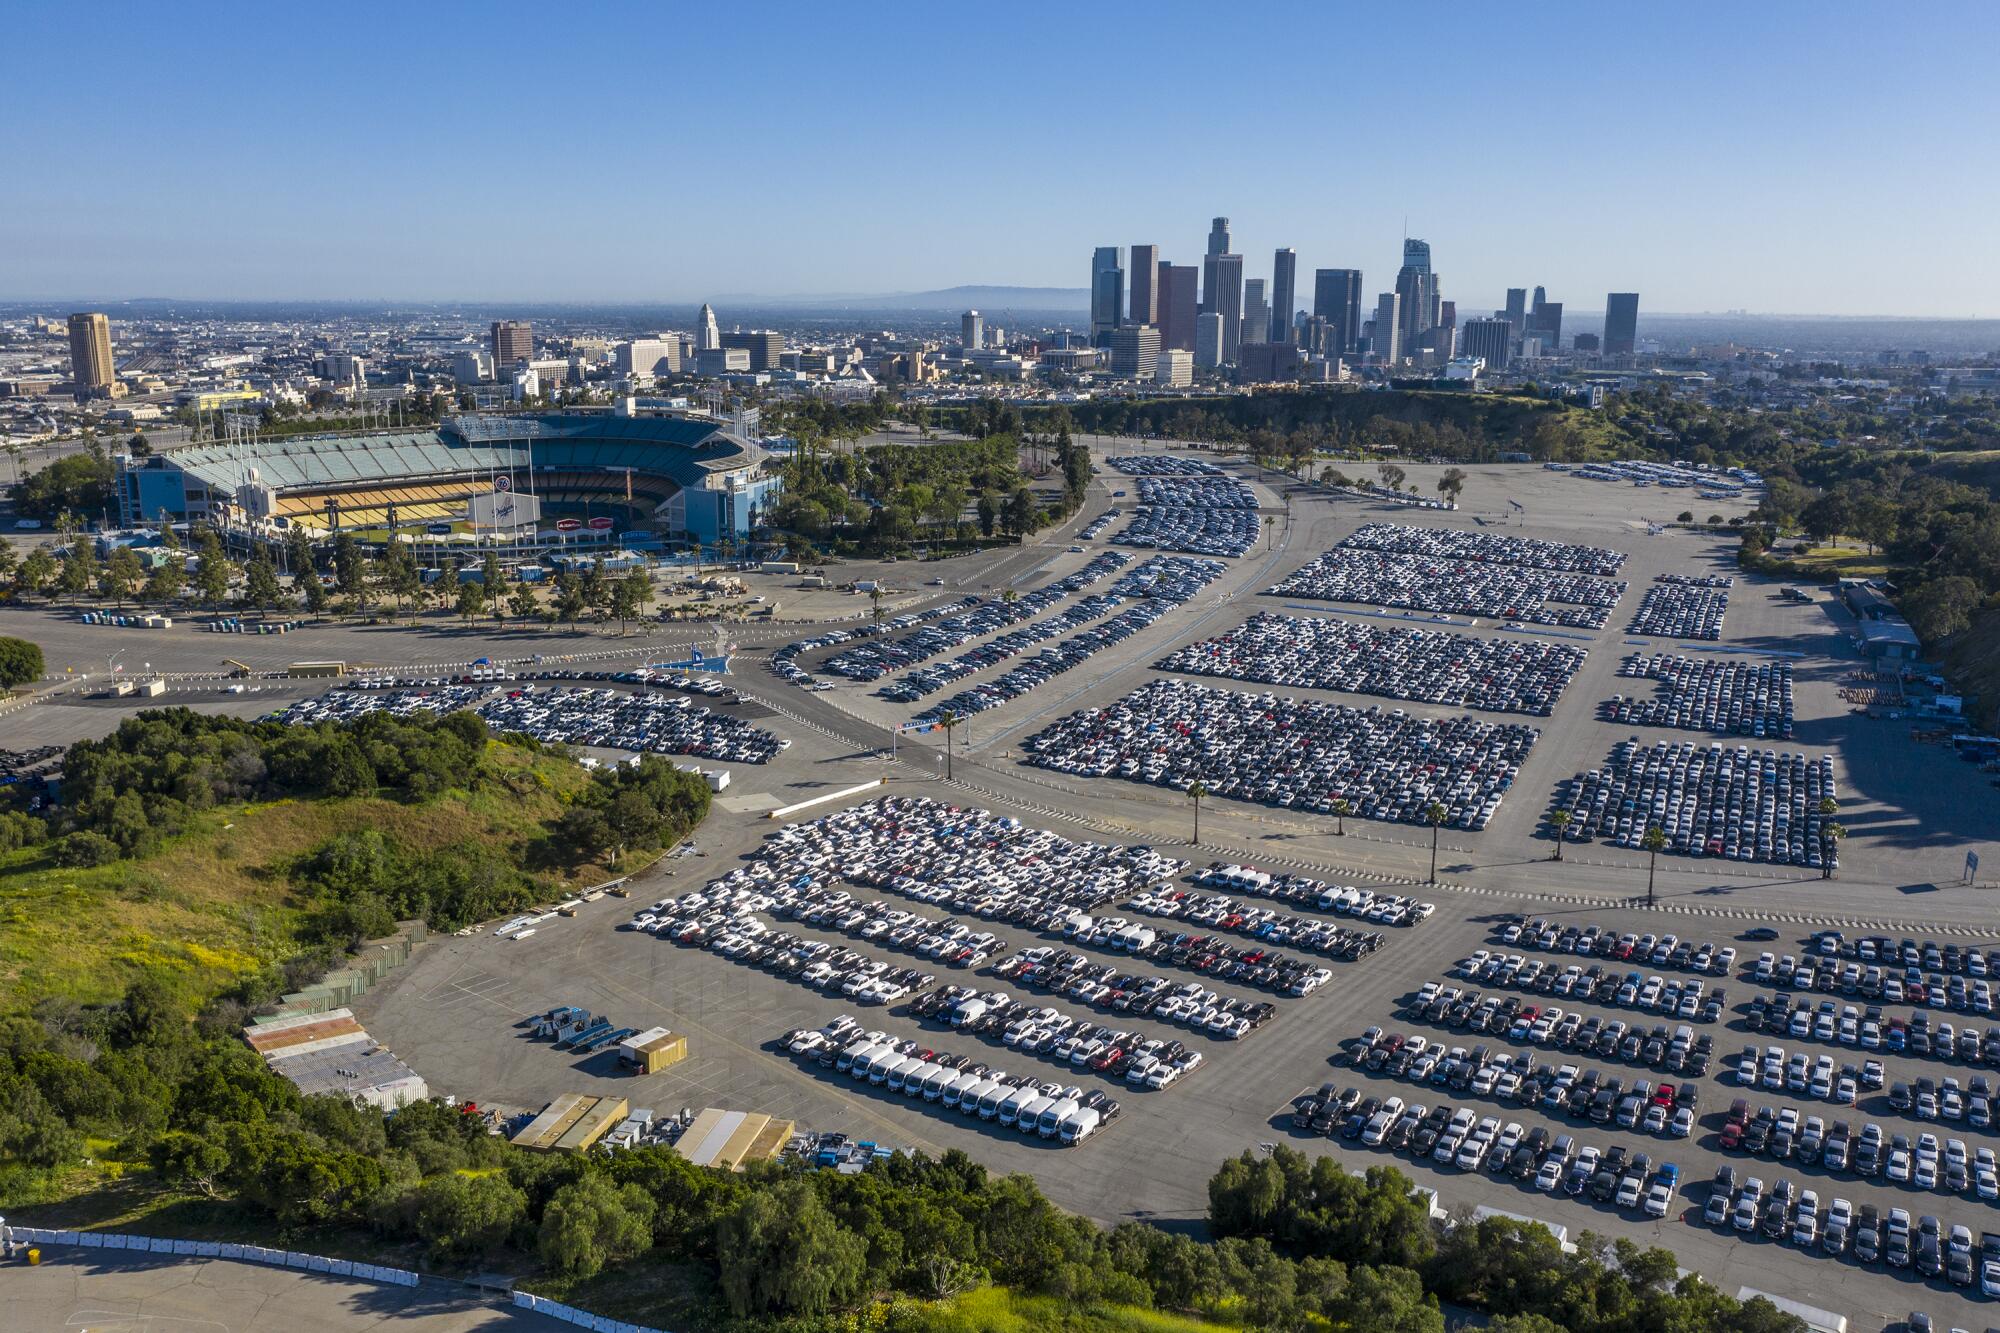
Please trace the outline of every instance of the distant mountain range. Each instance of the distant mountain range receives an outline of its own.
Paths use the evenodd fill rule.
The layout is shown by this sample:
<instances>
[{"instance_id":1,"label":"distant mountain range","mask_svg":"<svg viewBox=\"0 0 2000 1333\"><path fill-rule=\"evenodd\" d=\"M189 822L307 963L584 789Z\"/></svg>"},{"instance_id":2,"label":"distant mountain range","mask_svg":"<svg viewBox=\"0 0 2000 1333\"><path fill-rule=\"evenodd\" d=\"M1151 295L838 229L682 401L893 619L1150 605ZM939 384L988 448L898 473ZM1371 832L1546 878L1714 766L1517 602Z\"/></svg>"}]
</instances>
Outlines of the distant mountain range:
<instances>
[{"instance_id":1,"label":"distant mountain range","mask_svg":"<svg viewBox=\"0 0 2000 1333\"><path fill-rule=\"evenodd\" d=\"M989 314L1008 310L1044 313L1087 312L1089 292L1081 288L964 285L940 290L898 293L820 295L785 297L758 296L716 297L715 305L732 304L761 308L960 312L972 308Z\"/></svg>"}]
</instances>

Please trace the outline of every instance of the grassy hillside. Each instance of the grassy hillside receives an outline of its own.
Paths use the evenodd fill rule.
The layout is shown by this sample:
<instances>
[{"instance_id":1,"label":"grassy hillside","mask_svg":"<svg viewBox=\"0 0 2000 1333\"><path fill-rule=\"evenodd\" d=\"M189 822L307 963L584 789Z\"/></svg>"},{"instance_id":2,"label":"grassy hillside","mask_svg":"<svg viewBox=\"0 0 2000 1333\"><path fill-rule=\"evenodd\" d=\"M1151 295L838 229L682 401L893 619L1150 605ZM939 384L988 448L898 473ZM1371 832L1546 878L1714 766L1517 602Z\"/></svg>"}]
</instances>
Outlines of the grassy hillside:
<instances>
[{"instance_id":1,"label":"grassy hillside","mask_svg":"<svg viewBox=\"0 0 2000 1333\"><path fill-rule=\"evenodd\" d=\"M210 994L299 951L300 911L284 879L291 860L342 832L372 828L424 853L469 839L524 854L589 779L585 772L566 760L492 742L487 760L505 781L472 792L452 789L433 801L416 804L374 797L285 801L220 807L202 812L192 828L145 857L83 869L55 866L50 843L0 854L0 1013L47 998L90 1004L112 1002L141 974L163 975L190 997Z\"/></svg>"},{"instance_id":2,"label":"grassy hillside","mask_svg":"<svg viewBox=\"0 0 2000 1333\"><path fill-rule=\"evenodd\" d=\"M1987 610L1975 614L1969 627L1943 642L1937 653L1947 677L1976 702L1980 724L1990 729L2000 726L2000 610Z\"/></svg>"}]
</instances>

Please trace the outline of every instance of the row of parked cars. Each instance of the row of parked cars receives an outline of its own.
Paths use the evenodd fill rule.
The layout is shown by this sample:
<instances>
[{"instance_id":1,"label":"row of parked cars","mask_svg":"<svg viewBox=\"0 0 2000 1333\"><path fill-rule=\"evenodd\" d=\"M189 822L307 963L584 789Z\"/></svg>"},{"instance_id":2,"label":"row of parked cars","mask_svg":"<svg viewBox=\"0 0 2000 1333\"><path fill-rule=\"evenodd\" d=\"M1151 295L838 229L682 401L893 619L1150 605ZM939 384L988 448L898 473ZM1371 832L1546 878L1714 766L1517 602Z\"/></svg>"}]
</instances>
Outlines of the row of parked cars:
<instances>
[{"instance_id":1,"label":"row of parked cars","mask_svg":"<svg viewBox=\"0 0 2000 1333\"><path fill-rule=\"evenodd\" d=\"M1710 1185L1704 1220L1711 1226L1759 1236L1831 1257L1844 1257L1865 1265L1883 1264L1892 1269L1913 1270L1924 1278L1942 1278L1963 1289L1978 1284L1983 1296L2000 1296L2000 1234L1985 1232L1976 1250L1970 1228L1960 1224L1946 1229L1936 1216L1926 1215L1915 1221L1906 1209L1892 1206L1885 1215L1873 1204L1863 1204L1857 1211L1849 1200L1835 1196L1823 1206L1816 1190L1797 1188L1789 1178L1778 1178L1768 1190L1762 1178L1753 1176L1738 1180L1733 1166L1723 1165ZM1928 1318L1907 1327L1930 1327Z\"/></svg>"},{"instance_id":2,"label":"row of parked cars","mask_svg":"<svg viewBox=\"0 0 2000 1333\"><path fill-rule=\"evenodd\" d=\"M1464 1031L1504 1035L1539 1046L1618 1060L1693 1079L1705 1073L1713 1056L1713 1038L1708 1034L1697 1035L1689 1025L1643 1027L1620 1020L1525 1005L1519 997L1485 997L1480 992L1428 981L1402 1009L1405 1018Z\"/></svg>"},{"instance_id":3,"label":"row of parked cars","mask_svg":"<svg viewBox=\"0 0 2000 1333\"><path fill-rule=\"evenodd\" d=\"M1681 854L1833 869L1839 866L1834 842L1824 831L1833 818L1821 810L1821 802L1838 799L1830 757L1689 742L1643 744L1635 738L1616 744L1605 766L1579 774L1559 786L1549 811L1566 810L1571 822L1565 836L1579 841L1597 836L1622 847L1639 848L1651 828L1661 829L1668 849Z\"/></svg>"},{"instance_id":4,"label":"row of parked cars","mask_svg":"<svg viewBox=\"0 0 2000 1333\"><path fill-rule=\"evenodd\" d=\"M1010 601L1000 598L981 600L947 618L936 620L899 639L869 638L844 649L821 664L819 671L863 683L871 683L898 671L914 667L977 639L1036 617L1062 601L1070 591L1050 585L1030 592Z\"/></svg>"},{"instance_id":5,"label":"row of parked cars","mask_svg":"<svg viewBox=\"0 0 2000 1333\"><path fill-rule=\"evenodd\" d=\"M1030 648L1110 613L1121 605L1119 598L1100 593L1083 597L1050 615L1002 633L956 656L917 667L876 691L880 696L893 702L915 702L957 681L1010 660Z\"/></svg>"},{"instance_id":6,"label":"row of parked cars","mask_svg":"<svg viewBox=\"0 0 2000 1333\"><path fill-rule=\"evenodd\" d=\"M822 1028L789 1031L779 1040L790 1052L821 1067L904 1096L1071 1146L1082 1142L1118 1116L1120 1104L1100 1091L1014 1076L966 1057L928 1049L912 1039L894 1039L882 1030L863 1031L859 1022L843 1015Z\"/></svg>"},{"instance_id":7,"label":"row of parked cars","mask_svg":"<svg viewBox=\"0 0 2000 1333\"><path fill-rule=\"evenodd\" d=\"M1737 1099L1729 1109L1717 1142L1723 1150L1795 1162L1802 1167L1818 1166L1831 1174L1849 1174L1866 1179L1883 1179L1919 1190L1971 1194L1985 1202L2000 1201L2000 1158L1989 1145L1970 1150L1965 1140L1921 1130L1914 1138L1904 1133L1886 1133L1881 1123L1866 1121L1857 1136L1845 1121L1828 1122L1818 1115L1804 1115L1798 1108L1763 1106L1752 1112L1746 1100Z\"/></svg>"},{"instance_id":8,"label":"row of parked cars","mask_svg":"<svg viewBox=\"0 0 2000 1333\"><path fill-rule=\"evenodd\" d=\"M1863 1092L1881 1089L1887 1076L1880 1061L1872 1059L1838 1068L1831 1055L1815 1055L1802 1051L1788 1053L1784 1047L1774 1044L1760 1047L1748 1044L1735 1060L1736 1082L1741 1086L1786 1091L1844 1105L1854 1105Z\"/></svg>"},{"instance_id":9,"label":"row of parked cars","mask_svg":"<svg viewBox=\"0 0 2000 1333\"><path fill-rule=\"evenodd\" d=\"M909 1006L911 1016L951 1026L955 1030L996 1039L1008 1047L1149 1089L1161 1090L1205 1063L1203 1055L1176 1039L1151 1037L1141 1031L1120 1029L1062 1014L1054 1008L1017 1000L1003 992L979 992L968 986L946 986L921 997Z\"/></svg>"},{"instance_id":10,"label":"row of parked cars","mask_svg":"<svg viewBox=\"0 0 2000 1333\"><path fill-rule=\"evenodd\" d=\"M1699 1095L1696 1083L1635 1080L1628 1089L1623 1078L1573 1064L1543 1065L1532 1051L1492 1052L1485 1047L1446 1046L1419 1035L1387 1034L1373 1028L1340 1046L1333 1063L1355 1065L1383 1075L1530 1107L1538 1106L1545 1112L1665 1137L1688 1137L1694 1129Z\"/></svg>"},{"instance_id":11,"label":"row of parked cars","mask_svg":"<svg viewBox=\"0 0 2000 1333\"><path fill-rule=\"evenodd\" d=\"M1647 590L1629 628L1630 633L1648 636L1709 641L1719 640L1729 595L1726 588L1695 586L1669 581L1664 577Z\"/></svg>"},{"instance_id":12,"label":"row of parked cars","mask_svg":"<svg viewBox=\"0 0 2000 1333\"><path fill-rule=\"evenodd\" d=\"M1970 1024L1960 1027L1941 1021L1933 1031L1928 1013L1919 1011L1905 1017L1888 1016L1879 1005L1857 1006L1823 998L1816 1007L1784 991L1771 997L1755 997L1745 1012L1748 1028L1779 1036L1899 1053L1905 1052L1971 1064L1990 1064L2000 1060L2000 1028L1981 1029Z\"/></svg>"},{"instance_id":13,"label":"row of parked cars","mask_svg":"<svg viewBox=\"0 0 2000 1333\"><path fill-rule=\"evenodd\" d=\"M1149 558L1117 580L1110 589L1112 594L1125 597L1145 597L1169 603L1180 604L1190 601L1228 568L1222 561L1182 555L1160 555Z\"/></svg>"},{"instance_id":14,"label":"row of parked cars","mask_svg":"<svg viewBox=\"0 0 2000 1333\"><path fill-rule=\"evenodd\" d=\"M1050 948L1027 949L991 969L996 977L1049 994L1061 995L1077 1003L1181 1024L1216 1037L1238 1040L1276 1016L1273 1003L1226 997L1196 981L1178 982L1156 974L1125 971L1075 952Z\"/></svg>"},{"instance_id":15,"label":"row of parked cars","mask_svg":"<svg viewBox=\"0 0 2000 1333\"><path fill-rule=\"evenodd\" d=\"M1581 964L1559 965L1543 959L1528 959L1519 954L1490 953L1482 948L1454 964L1450 974L1466 980L1521 989L1616 1007L1626 1007L1689 1021L1712 1023L1719 1020L1726 1005L1726 992L1719 988L1709 993L1705 979L1682 979L1631 971L1607 971L1597 963L1585 970ZM1525 1006L1532 1013L1536 1006Z\"/></svg>"},{"instance_id":16,"label":"row of parked cars","mask_svg":"<svg viewBox=\"0 0 2000 1333\"><path fill-rule=\"evenodd\" d=\"M1501 925L1495 934L1500 944L1547 951L1726 977L1738 958L1737 948L1708 941L1683 941L1674 933L1633 932L1595 923L1516 918Z\"/></svg>"},{"instance_id":17,"label":"row of parked cars","mask_svg":"<svg viewBox=\"0 0 2000 1333\"><path fill-rule=\"evenodd\" d=\"M810 688L815 682L812 674L796 664L797 658L813 649L840 645L857 640L877 638L915 628L921 625L966 611L981 604L982 598L969 595L916 612L912 612L848 629L840 629L786 643L772 653L770 663L773 674L793 685Z\"/></svg>"},{"instance_id":18,"label":"row of parked cars","mask_svg":"<svg viewBox=\"0 0 2000 1333\"><path fill-rule=\"evenodd\" d=\"M1196 509L1233 509L1254 510L1259 506L1255 495L1245 483L1225 474L1197 476L1142 476L1137 483L1140 503L1144 505Z\"/></svg>"},{"instance_id":19,"label":"row of parked cars","mask_svg":"<svg viewBox=\"0 0 2000 1333\"><path fill-rule=\"evenodd\" d=\"M935 974L897 966L852 950L774 929L752 914L760 909L755 898L735 892L719 892L713 887L673 899L665 899L634 915L630 928L693 947L866 1004L892 1004L924 990L936 980Z\"/></svg>"},{"instance_id":20,"label":"row of parked cars","mask_svg":"<svg viewBox=\"0 0 2000 1333\"><path fill-rule=\"evenodd\" d=\"M1864 963L1808 954L1803 960L1788 954L1779 957L1767 951L1747 966L1746 971L1757 980L1793 989L1858 996L1865 999L1920 1004L1962 1012L1993 1013L1993 994L1982 953L1969 969L1945 970L1948 964L1934 956L1925 957L1923 967L1913 962Z\"/></svg>"},{"instance_id":21,"label":"row of parked cars","mask_svg":"<svg viewBox=\"0 0 2000 1333\"><path fill-rule=\"evenodd\" d=\"M1480 639L1438 630L1261 612L1226 634L1183 646L1157 663L1155 669L1243 680L1260 684L1335 690L1457 707L1548 716L1588 651L1554 640Z\"/></svg>"},{"instance_id":22,"label":"row of parked cars","mask_svg":"<svg viewBox=\"0 0 2000 1333\"><path fill-rule=\"evenodd\" d=\"M1284 872L1266 872L1234 863L1215 862L1189 875L1192 882L1201 887L1268 897L1273 900L1386 925L1409 927L1422 924L1435 914L1435 904L1404 895L1379 892L1351 885L1336 885L1304 875Z\"/></svg>"},{"instance_id":23,"label":"row of parked cars","mask_svg":"<svg viewBox=\"0 0 2000 1333\"><path fill-rule=\"evenodd\" d=\"M1120 455L1106 458L1106 464L1124 475L1134 477L1217 477L1225 475L1220 467L1210 462L1171 454L1147 454L1143 455Z\"/></svg>"},{"instance_id":24,"label":"row of parked cars","mask_svg":"<svg viewBox=\"0 0 2000 1333\"><path fill-rule=\"evenodd\" d=\"M1824 959L1842 959L1886 966L1898 965L1983 978L1991 975L1995 964L1984 947L1974 945L1942 944L1934 940L1919 941L1908 937L1897 939L1880 935L1863 936L1850 940L1841 932L1824 929L1810 938L1810 953Z\"/></svg>"},{"instance_id":25,"label":"row of parked cars","mask_svg":"<svg viewBox=\"0 0 2000 1333\"><path fill-rule=\"evenodd\" d=\"M1480 830L1490 821L1540 733L1530 726L1484 722L1467 716L1437 719L1405 713L1221 690L1179 679L1157 678L1111 704L1070 714L1025 740L1022 748L1034 766L1084 778L1117 777L1185 791L1198 782L1213 796L1331 815L1338 800L1358 817L1405 823L1429 823L1432 805L1442 805L1447 827Z\"/></svg>"},{"instance_id":26,"label":"row of parked cars","mask_svg":"<svg viewBox=\"0 0 2000 1333\"><path fill-rule=\"evenodd\" d=\"M1496 1178L1510 1178L1540 1192L1588 1195L1600 1203L1662 1219L1671 1209L1681 1181L1677 1165L1665 1162L1656 1165L1646 1152L1629 1153L1623 1144L1604 1151L1538 1125L1530 1129L1463 1106L1406 1104L1401 1097L1374 1098L1327 1083L1316 1093L1303 1094L1294 1102L1293 1127L1359 1142L1362 1146L1402 1152L1443 1169L1485 1171Z\"/></svg>"},{"instance_id":27,"label":"row of parked cars","mask_svg":"<svg viewBox=\"0 0 2000 1333\"><path fill-rule=\"evenodd\" d=\"M1273 596L1352 603L1430 613L1594 630L1602 628L1626 585L1579 575L1460 559L1390 553L1342 544L1316 558L1267 591Z\"/></svg>"},{"instance_id":28,"label":"row of parked cars","mask_svg":"<svg viewBox=\"0 0 2000 1333\"><path fill-rule=\"evenodd\" d=\"M1045 649L996 678L964 689L919 714L916 721L934 721L949 712L963 718L1006 704L1087 662L1099 653L1145 629L1172 610L1172 602L1148 598Z\"/></svg>"},{"instance_id":29,"label":"row of parked cars","mask_svg":"<svg viewBox=\"0 0 2000 1333\"><path fill-rule=\"evenodd\" d=\"M1296 917L1269 909L1243 904L1229 897L1197 895L1173 888L1161 888L1133 899L1125 905L1129 909L1210 929L1243 935L1270 945L1289 945L1345 961L1358 960L1382 946L1383 933L1316 919Z\"/></svg>"},{"instance_id":30,"label":"row of parked cars","mask_svg":"<svg viewBox=\"0 0 2000 1333\"><path fill-rule=\"evenodd\" d=\"M1754 663L1735 658L1692 658L1682 655L1632 654L1621 665L1620 676L1661 682L1661 687L1650 700L1615 695L1604 707L1605 719L1620 723L1744 735L1760 739L1792 739L1794 727L1793 665L1784 661Z\"/></svg>"},{"instance_id":31,"label":"row of parked cars","mask_svg":"<svg viewBox=\"0 0 2000 1333\"><path fill-rule=\"evenodd\" d=\"M1188 553L1210 557L1239 557L1256 542L1260 529L1254 502L1252 508L1224 507L1183 507L1160 503L1140 506L1126 525L1109 540L1116 544L1146 549Z\"/></svg>"},{"instance_id":32,"label":"row of parked cars","mask_svg":"<svg viewBox=\"0 0 2000 1333\"><path fill-rule=\"evenodd\" d=\"M516 691L489 699L475 711L497 732L521 732L544 742L602 747L666 755L687 755L723 761L756 764L768 763L792 743L741 719L694 705L690 699L605 689L558 689L547 692Z\"/></svg>"},{"instance_id":33,"label":"row of parked cars","mask_svg":"<svg viewBox=\"0 0 2000 1333\"><path fill-rule=\"evenodd\" d=\"M1331 980L1332 971L1310 960L1297 959L1268 948L1242 945L1197 933L1156 928L1143 921L1123 917L1078 915L1063 926L1062 937L1077 943L1129 952L1134 958L1160 962L1220 981L1238 981L1293 996L1305 996ZM1379 947L1379 937L1373 940L1353 939L1334 957L1354 962Z\"/></svg>"},{"instance_id":34,"label":"row of parked cars","mask_svg":"<svg viewBox=\"0 0 2000 1333\"><path fill-rule=\"evenodd\" d=\"M1364 525L1342 543L1354 548L1609 577L1618 574L1627 558L1623 552L1602 547L1513 536L1473 529L1425 527L1384 522Z\"/></svg>"}]
</instances>

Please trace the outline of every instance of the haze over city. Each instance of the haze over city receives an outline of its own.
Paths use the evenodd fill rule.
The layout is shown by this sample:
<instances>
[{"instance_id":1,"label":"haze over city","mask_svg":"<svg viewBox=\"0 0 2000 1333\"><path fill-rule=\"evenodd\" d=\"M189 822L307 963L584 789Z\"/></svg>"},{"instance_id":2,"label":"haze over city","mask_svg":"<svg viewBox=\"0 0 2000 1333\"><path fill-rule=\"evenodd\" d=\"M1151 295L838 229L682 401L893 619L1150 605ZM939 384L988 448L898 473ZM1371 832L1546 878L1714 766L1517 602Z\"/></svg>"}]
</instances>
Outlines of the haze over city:
<instances>
[{"instance_id":1,"label":"haze over city","mask_svg":"<svg viewBox=\"0 0 2000 1333\"><path fill-rule=\"evenodd\" d=\"M1294 245L1304 265L1393 271L1404 232L1430 239L1462 304L1491 309L1528 276L1574 293L1641 288L1651 309L1966 317L2000 310L1990 225L2000 206L2000 84L1990 77L2000 11L1978 4L1924 5L1877 25L1862 5L1545 6L1441 11L1421 21L1391 7L1265 6L1255 22L1191 4L994 14L935 6L778 7L754 25L725 10L612 4L552 23L539 7L447 5L350 8L339 22L256 6L210 6L197 24L173 8L128 7L111 22L76 6L31 6L9 19L14 68L50 76L84 48L98 73L90 97L57 97L52 77L11 79L0 98L11 136L9 207L0 213L0 299L358 299L666 302L908 292L975 284L1081 288L1079 254L1095 243L1154 240L1168 257L1194 252L1210 214L1230 214L1246 255Z\"/></svg>"}]
</instances>

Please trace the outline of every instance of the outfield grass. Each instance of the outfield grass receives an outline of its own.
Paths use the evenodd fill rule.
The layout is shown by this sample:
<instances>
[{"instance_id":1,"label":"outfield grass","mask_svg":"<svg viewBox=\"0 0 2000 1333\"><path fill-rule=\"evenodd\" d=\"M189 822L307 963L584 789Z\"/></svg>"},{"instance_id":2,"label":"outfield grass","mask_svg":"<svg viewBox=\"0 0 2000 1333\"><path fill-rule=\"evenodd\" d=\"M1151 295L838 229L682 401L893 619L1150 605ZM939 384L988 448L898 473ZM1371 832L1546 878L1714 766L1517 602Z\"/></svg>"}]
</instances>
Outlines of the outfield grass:
<instances>
[{"instance_id":1,"label":"outfield grass","mask_svg":"<svg viewBox=\"0 0 2000 1333\"><path fill-rule=\"evenodd\" d=\"M372 827L421 852L471 838L524 850L589 776L567 761L494 744L488 759L505 782L415 805L370 798L226 806L201 813L193 827L148 857L84 870L53 866L45 846L0 854L0 1014L48 997L92 1005L117 999L139 975L164 975L190 996L208 995L298 951L299 911L285 883L285 867L293 858L340 832Z\"/></svg>"}]
</instances>

